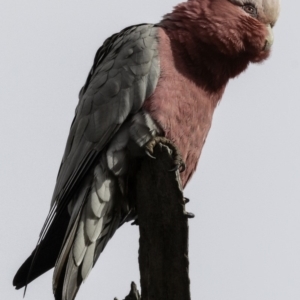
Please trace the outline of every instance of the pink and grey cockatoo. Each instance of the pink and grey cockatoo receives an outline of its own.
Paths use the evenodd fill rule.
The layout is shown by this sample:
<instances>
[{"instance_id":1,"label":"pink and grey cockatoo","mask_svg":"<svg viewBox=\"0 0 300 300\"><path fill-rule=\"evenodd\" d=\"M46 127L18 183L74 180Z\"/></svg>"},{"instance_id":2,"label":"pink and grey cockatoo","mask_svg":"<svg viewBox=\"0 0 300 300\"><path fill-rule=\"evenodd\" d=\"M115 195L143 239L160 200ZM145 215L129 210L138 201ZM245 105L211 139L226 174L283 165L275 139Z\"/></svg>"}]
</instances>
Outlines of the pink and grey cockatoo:
<instances>
[{"instance_id":1,"label":"pink and grey cockatoo","mask_svg":"<svg viewBox=\"0 0 300 300\"><path fill-rule=\"evenodd\" d=\"M134 185L134 161L149 152L149 142L166 138L178 148L186 167L180 176L185 187L195 170L211 124L213 113L229 80L244 71L250 62L260 62L268 57L273 40L272 28L275 24L280 10L279 0L190 0L175 7L172 13L165 15L159 24L143 24L129 27L107 39L97 53L86 82L80 92L78 104L59 171L49 213L41 233L37 247L16 273L13 283L18 290L54 266L53 288L55 299L73 300L81 284L86 278L109 240L124 221L134 218L135 208L130 196L130 183Z\"/></svg>"}]
</instances>

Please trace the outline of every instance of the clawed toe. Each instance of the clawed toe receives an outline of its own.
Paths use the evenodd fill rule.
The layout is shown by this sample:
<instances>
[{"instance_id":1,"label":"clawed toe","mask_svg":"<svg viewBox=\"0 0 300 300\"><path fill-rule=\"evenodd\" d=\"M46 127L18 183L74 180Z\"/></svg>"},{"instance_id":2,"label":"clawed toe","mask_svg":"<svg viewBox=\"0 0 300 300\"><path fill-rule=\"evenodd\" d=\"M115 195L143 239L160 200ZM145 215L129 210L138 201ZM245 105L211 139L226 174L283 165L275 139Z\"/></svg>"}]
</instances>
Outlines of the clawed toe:
<instances>
[{"instance_id":1,"label":"clawed toe","mask_svg":"<svg viewBox=\"0 0 300 300\"><path fill-rule=\"evenodd\" d=\"M168 171L173 172L177 171L181 172L185 171L186 167L186 166L178 149L174 144L174 143L164 137L156 137L151 140L145 145L145 152L147 156L153 159L157 158L153 155L155 146L158 145L161 147L164 145L168 147L172 152L172 157L174 162L174 166Z\"/></svg>"},{"instance_id":2,"label":"clawed toe","mask_svg":"<svg viewBox=\"0 0 300 300\"><path fill-rule=\"evenodd\" d=\"M156 159L156 157L155 157L147 150L145 150L146 155L150 158L152 159Z\"/></svg>"},{"instance_id":3,"label":"clawed toe","mask_svg":"<svg viewBox=\"0 0 300 300\"><path fill-rule=\"evenodd\" d=\"M189 203L190 201L190 199L185 197L184 196L183 200L185 204Z\"/></svg>"},{"instance_id":4,"label":"clawed toe","mask_svg":"<svg viewBox=\"0 0 300 300\"><path fill-rule=\"evenodd\" d=\"M176 173L177 169L181 174L184 170L185 172L186 167L185 163L181 160L181 161L176 164L175 164L173 168L169 170L169 172L173 172L175 171Z\"/></svg>"},{"instance_id":5,"label":"clawed toe","mask_svg":"<svg viewBox=\"0 0 300 300\"><path fill-rule=\"evenodd\" d=\"M184 215L188 218L193 218L196 216L192 213L188 212L184 212Z\"/></svg>"}]
</instances>

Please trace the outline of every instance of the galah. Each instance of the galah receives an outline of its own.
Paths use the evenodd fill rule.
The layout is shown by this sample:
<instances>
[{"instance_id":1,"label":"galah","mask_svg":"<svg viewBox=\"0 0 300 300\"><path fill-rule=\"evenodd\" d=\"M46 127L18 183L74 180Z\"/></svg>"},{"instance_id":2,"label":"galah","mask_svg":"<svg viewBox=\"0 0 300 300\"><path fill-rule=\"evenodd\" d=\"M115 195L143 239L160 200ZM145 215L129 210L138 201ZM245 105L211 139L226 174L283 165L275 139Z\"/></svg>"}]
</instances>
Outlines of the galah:
<instances>
[{"instance_id":1,"label":"galah","mask_svg":"<svg viewBox=\"0 0 300 300\"><path fill-rule=\"evenodd\" d=\"M97 52L86 82L80 92L78 104L59 171L48 216L41 232L37 247L19 269L12 282L18 290L54 266L53 289L55 299L71 300L75 298L81 283L85 280L109 240L124 221L135 218L135 209L130 192L135 180L134 162L149 152L149 143L166 139L177 148L187 166L180 176L185 187L195 170L211 124L213 113L223 94L228 81L243 72L249 64L261 62L269 56L273 40L272 29L278 18L280 7L279 0L190 0L178 5L157 24L142 24L129 27L107 39Z\"/></svg>"}]
</instances>

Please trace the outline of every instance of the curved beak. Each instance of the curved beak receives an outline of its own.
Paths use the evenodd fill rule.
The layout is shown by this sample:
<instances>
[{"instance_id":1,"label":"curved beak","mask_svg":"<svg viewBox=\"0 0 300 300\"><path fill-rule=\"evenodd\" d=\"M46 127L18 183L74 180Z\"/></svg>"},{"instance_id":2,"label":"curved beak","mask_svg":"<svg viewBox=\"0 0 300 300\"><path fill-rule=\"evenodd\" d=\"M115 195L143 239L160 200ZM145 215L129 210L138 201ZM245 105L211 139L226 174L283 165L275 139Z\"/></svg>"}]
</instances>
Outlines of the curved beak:
<instances>
[{"instance_id":1,"label":"curved beak","mask_svg":"<svg viewBox=\"0 0 300 300\"><path fill-rule=\"evenodd\" d=\"M274 36L273 31L270 25L268 25L266 26L267 32L267 36L265 41L265 45L263 50L265 51L269 51L271 48L273 44L274 40Z\"/></svg>"}]
</instances>

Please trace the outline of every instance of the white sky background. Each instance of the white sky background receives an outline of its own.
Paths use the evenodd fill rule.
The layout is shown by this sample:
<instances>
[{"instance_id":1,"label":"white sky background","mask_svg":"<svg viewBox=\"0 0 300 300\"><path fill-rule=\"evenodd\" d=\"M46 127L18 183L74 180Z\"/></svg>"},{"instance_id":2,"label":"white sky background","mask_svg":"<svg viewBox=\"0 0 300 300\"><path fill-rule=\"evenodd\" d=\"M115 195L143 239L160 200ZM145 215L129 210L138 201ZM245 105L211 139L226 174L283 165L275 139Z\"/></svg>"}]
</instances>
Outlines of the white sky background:
<instances>
[{"instance_id":1,"label":"white sky background","mask_svg":"<svg viewBox=\"0 0 300 300\"><path fill-rule=\"evenodd\" d=\"M213 124L197 171L184 193L192 200L186 209L196 214L196 218L190 221L190 271L192 299L207 300L300 300L300 91L299 58L300 49L299 26L299 14L300 4L296 1L283 1L281 17L275 29L275 43L272 57L262 65L250 67L244 74L230 83L223 99L215 114ZM97 49L107 37L129 25L144 22L156 22L176 4L176 0L44 1L11 1L1 3L0 18L0 83L0 120L1 144L0 193L1 197L0 224L0 298L12 300L22 299L23 290L15 291L11 284L14 274L34 248L41 228L48 211L51 197L69 129L78 99L78 93L85 80ZM140 282L137 259L138 243L138 228L125 224L111 240L85 284L81 288L77 299L113 300L116 295L121 300L128 293L130 281ZM52 270L29 285L26 299L52 300Z\"/></svg>"}]
</instances>

